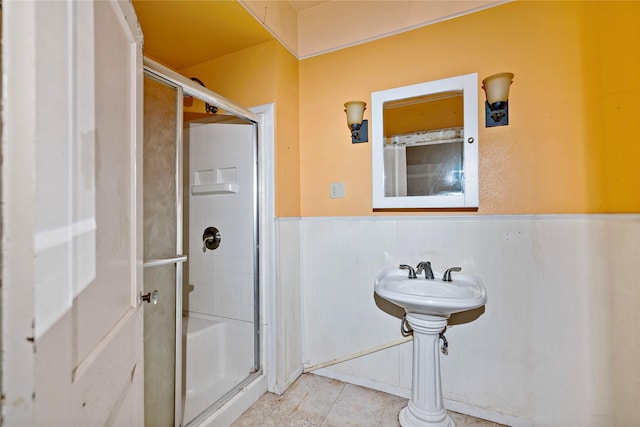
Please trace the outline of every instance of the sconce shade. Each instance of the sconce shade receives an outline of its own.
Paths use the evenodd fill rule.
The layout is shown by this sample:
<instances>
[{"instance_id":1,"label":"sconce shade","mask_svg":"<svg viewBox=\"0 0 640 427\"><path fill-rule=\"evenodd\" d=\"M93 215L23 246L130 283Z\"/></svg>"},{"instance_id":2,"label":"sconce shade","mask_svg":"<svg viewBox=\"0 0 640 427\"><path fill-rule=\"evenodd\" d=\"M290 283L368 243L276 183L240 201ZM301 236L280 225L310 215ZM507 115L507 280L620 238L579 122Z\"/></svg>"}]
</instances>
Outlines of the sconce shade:
<instances>
[{"instance_id":1,"label":"sconce shade","mask_svg":"<svg viewBox=\"0 0 640 427\"><path fill-rule=\"evenodd\" d=\"M514 74L509 72L504 72L489 76L482 81L483 86L482 86L485 91L488 103L492 106L497 103L506 103L508 100L509 90Z\"/></svg>"},{"instance_id":2,"label":"sconce shade","mask_svg":"<svg viewBox=\"0 0 640 427\"><path fill-rule=\"evenodd\" d=\"M347 115L347 119L349 127L355 124L360 125L363 120L363 116L366 105L366 103L362 101L349 101L344 104Z\"/></svg>"}]
</instances>

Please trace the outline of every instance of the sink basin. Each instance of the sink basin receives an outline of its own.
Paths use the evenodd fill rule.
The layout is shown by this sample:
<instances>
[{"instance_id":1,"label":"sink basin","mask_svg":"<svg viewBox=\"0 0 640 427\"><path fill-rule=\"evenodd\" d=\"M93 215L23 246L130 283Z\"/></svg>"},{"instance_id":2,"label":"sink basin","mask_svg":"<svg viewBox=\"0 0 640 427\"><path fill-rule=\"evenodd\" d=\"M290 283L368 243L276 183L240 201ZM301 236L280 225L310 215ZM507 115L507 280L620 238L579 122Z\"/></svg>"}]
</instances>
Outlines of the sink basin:
<instances>
[{"instance_id":1,"label":"sink basin","mask_svg":"<svg viewBox=\"0 0 640 427\"><path fill-rule=\"evenodd\" d=\"M423 278L409 279L407 270L402 270L396 267L383 270L376 278L374 284L375 293L381 297L405 309L407 313L441 316L448 317L450 314L470 310L484 305L487 299L485 286L479 277L461 273L455 273L451 274L452 282L443 281L441 273L434 272L435 279L429 280Z\"/></svg>"}]
</instances>

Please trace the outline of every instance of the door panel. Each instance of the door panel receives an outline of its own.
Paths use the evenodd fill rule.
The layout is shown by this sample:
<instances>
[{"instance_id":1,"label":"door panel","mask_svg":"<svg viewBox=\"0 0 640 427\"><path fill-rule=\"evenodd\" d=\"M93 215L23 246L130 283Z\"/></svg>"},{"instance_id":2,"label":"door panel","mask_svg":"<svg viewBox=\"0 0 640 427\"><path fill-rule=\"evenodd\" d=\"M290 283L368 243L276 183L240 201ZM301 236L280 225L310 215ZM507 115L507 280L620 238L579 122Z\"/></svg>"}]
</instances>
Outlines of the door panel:
<instances>
[{"instance_id":1,"label":"door panel","mask_svg":"<svg viewBox=\"0 0 640 427\"><path fill-rule=\"evenodd\" d=\"M131 231L131 227L135 220L135 201L130 194L135 182L135 161L132 157L131 133L137 105L131 103L135 66L131 52L131 37L116 3L95 2L95 94L96 98L95 111L96 132L95 137L95 162L96 192L101 196L96 198L96 218L97 228L96 251L96 278L75 300L78 362L83 361L126 313L138 306L131 298L135 291L131 286L135 267Z\"/></svg>"},{"instance_id":2,"label":"door panel","mask_svg":"<svg viewBox=\"0 0 640 427\"><path fill-rule=\"evenodd\" d=\"M137 425L138 418L137 393L139 393L136 379L140 374L137 360L138 350L134 344L139 337L137 330L137 313L131 310L120 322L116 323L109 333L89 355L76 369L73 376L73 393L72 406L75 410L73 425L82 426L132 426Z\"/></svg>"},{"instance_id":3,"label":"door panel","mask_svg":"<svg viewBox=\"0 0 640 427\"><path fill-rule=\"evenodd\" d=\"M9 271L11 291L4 294L3 307L19 304L20 310L8 311L6 318L15 328L4 328L3 342L31 342L33 356L19 361L12 355L13 348L4 346L3 371L16 373L6 382L3 377L3 392L11 404L3 406L3 415L10 425L143 425L142 405L142 314L137 300L142 282L141 209L141 156L142 70L141 37L132 5L123 1L78 2L73 0L53 2L9 2L3 9L4 20L17 23L3 37L3 45L16 54L6 58L3 83L12 89L3 108L12 112L4 115L10 145L20 143L19 156L8 155L5 161L13 165L5 173L11 190L3 204L20 206L23 219L20 244L8 250L10 260L22 271L35 271L32 276L20 281ZM21 220L11 213L6 223L9 229L18 226ZM32 333L25 337L23 324L28 323ZM27 401L23 383L31 388Z\"/></svg>"},{"instance_id":4,"label":"door panel","mask_svg":"<svg viewBox=\"0 0 640 427\"><path fill-rule=\"evenodd\" d=\"M129 3L94 2L93 75L95 79L95 141L94 172L96 187L96 278L74 299L72 325L75 353L72 380L73 423L77 425L139 425L144 417L141 403L143 370L142 349L142 320L138 300L142 284L142 257L140 232L141 200L139 177L141 134L142 88L141 47L135 15Z\"/></svg>"}]
</instances>

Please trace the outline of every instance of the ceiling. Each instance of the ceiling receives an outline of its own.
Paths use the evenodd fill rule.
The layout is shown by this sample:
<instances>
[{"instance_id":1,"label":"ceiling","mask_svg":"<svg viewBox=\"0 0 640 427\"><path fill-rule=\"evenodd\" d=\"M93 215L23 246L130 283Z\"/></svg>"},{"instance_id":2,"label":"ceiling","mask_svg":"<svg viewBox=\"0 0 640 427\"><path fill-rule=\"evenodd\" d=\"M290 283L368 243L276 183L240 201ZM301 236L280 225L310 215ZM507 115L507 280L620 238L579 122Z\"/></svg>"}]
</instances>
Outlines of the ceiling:
<instances>
[{"instance_id":1,"label":"ceiling","mask_svg":"<svg viewBox=\"0 0 640 427\"><path fill-rule=\"evenodd\" d=\"M143 33L145 55L177 71L206 61L277 39L300 59L374 39L383 35L389 35L500 4L511 0L464 0L454 1L432 0L267 0L245 0L243 5L240 0L132 0ZM352 19L354 13L359 16L364 12L368 19ZM258 19L263 19L269 28L265 28Z\"/></svg>"},{"instance_id":2,"label":"ceiling","mask_svg":"<svg viewBox=\"0 0 640 427\"><path fill-rule=\"evenodd\" d=\"M289 2L294 9L298 12L329 2L331 0L289 0Z\"/></svg>"},{"instance_id":3,"label":"ceiling","mask_svg":"<svg viewBox=\"0 0 640 427\"><path fill-rule=\"evenodd\" d=\"M171 68L178 70L275 39L238 1L140 0L133 0L133 5L141 25L144 38L144 51L146 55ZM300 1L296 3L314 3Z\"/></svg>"}]
</instances>

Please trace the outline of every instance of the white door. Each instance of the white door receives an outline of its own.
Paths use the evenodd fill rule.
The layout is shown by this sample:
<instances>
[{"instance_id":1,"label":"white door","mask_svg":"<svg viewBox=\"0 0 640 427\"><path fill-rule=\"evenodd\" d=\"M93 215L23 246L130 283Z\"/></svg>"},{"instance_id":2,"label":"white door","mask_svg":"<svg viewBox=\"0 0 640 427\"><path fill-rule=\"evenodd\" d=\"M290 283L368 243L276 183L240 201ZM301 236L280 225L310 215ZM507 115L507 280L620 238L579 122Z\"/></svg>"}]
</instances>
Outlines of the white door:
<instances>
[{"instance_id":1,"label":"white door","mask_svg":"<svg viewBox=\"0 0 640 427\"><path fill-rule=\"evenodd\" d=\"M2 299L3 321L3 415L5 425L80 426L116 426L143 425L142 313L138 300L142 282L141 196L142 38L132 6L126 1L81 2L71 0L51 2L3 2L3 250Z\"/></svg>"}]
</instances>

